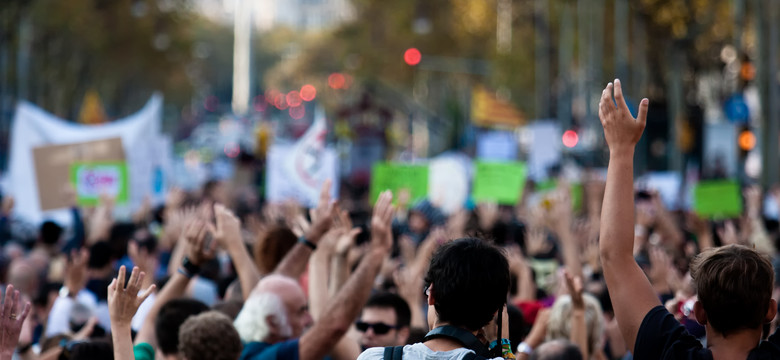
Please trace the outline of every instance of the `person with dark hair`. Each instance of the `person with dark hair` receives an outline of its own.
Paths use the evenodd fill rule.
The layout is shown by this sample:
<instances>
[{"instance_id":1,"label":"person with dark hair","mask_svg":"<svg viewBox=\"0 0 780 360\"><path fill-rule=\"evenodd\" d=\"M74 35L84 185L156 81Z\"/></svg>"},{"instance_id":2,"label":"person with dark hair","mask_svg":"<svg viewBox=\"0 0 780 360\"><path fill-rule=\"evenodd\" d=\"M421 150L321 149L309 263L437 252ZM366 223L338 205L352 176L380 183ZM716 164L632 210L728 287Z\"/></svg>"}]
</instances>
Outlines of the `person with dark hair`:
<instances>
[{"instance_id":1,"label":"person with dark hair","mask_svg":"<svg viewBox=\"0 0 780 360\"><path fill-rule=\"evenodd\" d=\"M104 341L73 341L65 344L57 360L92 360L96 359L113 360L114 358L113 348L111 343Z\"/></svg>"},{"instance_id":2,"label":"person with dark hair","mask_svg":"<svg viewBox=\"0 0 780 360\"><path fill-rule=\"evenodd\" d=\"M209 310L208 306L201 302L193 299L183 298L172 300L163 305L158 313L154 324L155 328L155 333L158 347L165 357L175 356L179 350L179 330L183 323L190 317L200 314Z\"/></svg>"},{"instance_id":3,"label":"person with dark hair","mask_svg":"<svg viewBox=\"0 0 780 360\"><path fill-rule=\"evenodd\" d=\"M530 360L582 360L583 357L577 345L565 339L558 339L550 341L544 343L535 350L530 356Z\"/></svg>"},{"instance_id":4,"label":"person with dark hair","mask_svg":"<svg viewBox=\"0 0 780 360\"><path fill-rule=\"evenodd\" d=\"M42 244L50 246L55 246L59 242L63 232L63 228L56 223L52 221L44 221L40 228L39 239Z\"/></svg>"},{"instance_id":5,"label":"person with dark hair","mask_svg":"<svg viewBox=\"0 0 780 360\"><path fill-rule=\"evenodd\" d=\"M372 295L364 307L360 318L355 324L356 329L361 333L360 344L364 350L373 347L395 346L406 345L410 331L411 311L409 306L403 298L396 294L385 292Z\"/></svg>"},{"instance_id":6,"label":"person with dark hair","mask_svg":"<svg viewBox=\"0 0 780 360\"><path fill-rule=\"evenodd\" d=\"M254 261L260 271L261 275L270 274L282 260L298 241L298 237L288 228L283 226L276 226L266 231L260 235L254 245L253 254L254 252Z\"/></svg>"},{"instance_id":7,"label":"person with dark hair","mask_svg":"<svg viewBox=\"0 0 780 360\"><path fill-rule=\"evenodd\" d=\"M238 360L241 354L242 348L241 340L229 317L216 311L210 311L188 318L182 325L179 332L179 353L182 358L188 360Z\"/></svg>"},{"instance_id":8,"label":"person with dark hair","mask_svg":"<svg viewBox=\"0 0 780 360\"><path fill-rule=\"evenodd\" d=\"M636 262L633 253L634 240L633 161L634 149L641 137L645 127L648 109L648 99L642 99L636 120L632 115L624 99L620 81L616 79L614 84L609 83L602 93L599 112L610 154L607 179L602 211L600 233L600 256L604 275L612 299L616 319L626 343L634 348L634 359L780 359L780 338L776 332L766 341L762 341L763 326L774 319L777 313L777 303L772 297L774 274L770 261L754 249L734 244L702 252L691 266L691 274L698 296L692 312L698 322L706 327L706 348L679 323L662 305L650 282Z\"/></svg>"},{"instance_id":9,"label":"person with dark hair","mask_svg":"<svg viewBox=\"0 0 780 360\"><path fill-rule=\"evenodd\" d=\"M423 342L402 347L370 348L360 355L359 360L390 359L398 351L402 351L403 359L462 359L477 356L484 358L500 358L502 355L495 354L496 346L501 354L512 353L508 338L508 322L505 307L510 286L508 262L504 254L496 247L483 240L474 238L462 238L443 245L432 257L429 268L424 280L428 306L428 322L432 331L428 333ZM491 323L501 311L501 329L496 329L496 325ZM493 345L493 352L489 351L488 344ZM503 339L496 338L499 331ZM487 345L481 340L488 340Z\"/></svg>"}]
</instances>

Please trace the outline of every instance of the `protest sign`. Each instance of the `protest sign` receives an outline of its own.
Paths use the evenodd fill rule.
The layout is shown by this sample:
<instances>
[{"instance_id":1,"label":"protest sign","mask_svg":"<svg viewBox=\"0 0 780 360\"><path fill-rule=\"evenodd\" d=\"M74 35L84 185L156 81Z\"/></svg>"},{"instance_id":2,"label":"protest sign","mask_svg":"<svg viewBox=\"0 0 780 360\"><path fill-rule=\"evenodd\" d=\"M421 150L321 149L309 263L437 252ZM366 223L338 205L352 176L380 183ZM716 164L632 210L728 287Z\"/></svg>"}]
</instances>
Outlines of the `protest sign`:
<instances>
[{"instance_id":1,"label":"protest sign","mask_svg":"<svg viewBox=\"0 0 780 360\"><path fill-rule=\"evenodd\" d=\"M478 202L488 201L506 205L515 205L521 198L527 174L527 169L525 164L520 162L477 162L476 167L472 195L473 199Z\"/></svg>"},{"instance_id":2,"label":"protest sign","mask_svg":"<svg viewBox=\"0 0 780 360\"><path fill-rule=\"evenodd\" d=\"M126 205L116 207L119 213L126 213L141 205L145 196L152 195L158 199L165 196L160 192L167 184L160 182L162 174L155 169L164 169L171 152L165 152L152 145L160 135L162 107L162 97L154 94L140 111L124 118L98 125L83 125L61 119L30 103L22 101L17 105L11 127L11 139L8 169L8 192L14 194L17 205L14 209L14 215L31 223L38 223L46 219L52 219L63 225L69 224L72 219L70 212L64 209L67 205L62 195L63 187L69 183L69 168L72 161L126 161L128 175L128 200ZM75 148L68 145L105 141L116 139L109 145L82 145Z\"/></svg>"},{"instance_id":3,"label":"protest sign","mask_svg":"<svg viewBox=\"0 0 780 360\"><path fill-rule=\"evenodd\" d=\"M430 161L428 166L429 170L428 197L435 206L439 208L447 215L452 214L462 209L466 205L469 195L471 176L472 161L469 157L463 154L455 153L445 153L434 158Z\"/></svg>"},{"instance_id":4,"label":"protest sign","mask_svg":"<svg viewBox=\"0 0 780 360\"><path fill-rule=\"evenodd\" d=\"M394 193L394 199L398 198L398 191L402 189L408 190L410 194L410 199L412 203L424 198L428 195L429 176L429 169L427 165L417 165L383 162L374 164L372 171L370 193L372 204L376 201L381 191L390 190Z\"/></svg>"},{"instance_id":5,"label":"protest sign","mask_svg":"<svg viewBox=\"0 0 780 360\"><path fill-rule=\"evenodd\" d=\"M128 175L126 162L121 161L114 162L75 162L70 165L70 181L76 192L77 200L78 204L82 206L93 206L98 204L101 195L106 195L114 199L117 204L123 204L127 202L128 198Z\"/></svg>"},{"instance_id":6,"label":"protest sign","mask_svg":"<svg viewBox=\"0 0 780 360\"><path fill-rule=\"evenodd\" d=\"M693 207L696 214L702 217L706 217L716 219L722 219L741 216L742 210L742 202L739 184L735 181L723 180L718 180L714 181L704 181L699 183L695 186L693 191L694 201Z\"/></svg>"},{"instance_id":7,"label":"protest sign","mask_svg":"<svg viewBox=\"0 0 780 360\"><path fill-rule=\"evenodd\" d=\"M63 208L69 205L63 195L63 191L68 185L73 183L71 169L74 164L96 162L113 163L126 161L121 138L110 138L110 139L77 143L36 147L32 150L35 173L35 178L37 185L41 210L49 210Z\"/></svg>"}]
</instances>

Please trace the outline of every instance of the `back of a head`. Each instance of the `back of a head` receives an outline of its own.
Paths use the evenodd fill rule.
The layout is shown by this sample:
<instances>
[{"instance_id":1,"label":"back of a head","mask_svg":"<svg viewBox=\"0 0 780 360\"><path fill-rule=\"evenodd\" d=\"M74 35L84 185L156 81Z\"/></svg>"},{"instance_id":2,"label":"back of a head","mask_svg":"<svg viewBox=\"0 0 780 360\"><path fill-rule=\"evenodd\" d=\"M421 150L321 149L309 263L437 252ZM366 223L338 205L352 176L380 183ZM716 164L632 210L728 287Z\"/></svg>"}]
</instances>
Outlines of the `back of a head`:
<instances>
[{"instance_id":1,"label":"back of a head","mask_svg":"<svg viewBox=\"0 0 780 360\"><path fill-rule=\"evenodd\" d=\"M179 334L179 355L188 360L238 360L242 350L242 344L238 334L231 321L226 315L215 311L210 311L189 318L182 325Z\"/></svg>"},{"instance_id":2,"label":"back of a head","mask_svg":"<svg viewBox=\"0 0 780 360\"><path fill-rule=\"evenodd\" d=\"M454 326L462 327L475 332L488 323L496 312L501 309L506 302L510 280L507 260L498 248L482 240L474 238L462 238L443 245L433 256L425 280L426 285L432 285L431 289L439 321L449 323Z\"/></svg>"},{"instance_id":3,"label":"back of a head","mask_svg":"<svg viewBox=\"0 0 780 360\"><path fill-rule=\"evenodd\" d=\"M729 245L723 247L705 250L691 263L691 275L698 294L698 298L707 314L708 323L717 331L726 336L743 329L758 329L764 324L771 298L774 280L774 273L771 263L766 257L755 250L741 245Z\"/></svg>"},{"instance_id":4,"label":"back of a head","mask_svg":"<svg viewBox=\"0 0 780 360\"><path fill-rule=\"evenodd\" d=\"M408 327L410 326L411 316L411 311L409 306L403 298L396 294L388 292L383 292L372 295L369 299L364 308L390 308L394 310L396 317L396 324L399 328Z\"/></svg>"},{"instance_id":5,"label":"back of a head","mask_svg":"<svg viewBox=\"0 0 780 360\"><path fill-rule=\"evenodd\" d=\"M63 360L86 360L101 359L110 360L114 359L113 348L111 343L104 341L87 341L83 342L70 342L64 347L58 359Z\"/></svg>"},{"instance_id":6,"label":"back of a head","mask_svg":"<svg viewBox=\"0 0 780 360\"><path fill-rule=\"evenodd\" d=\"M172 300L162 306L156 319L155 326L155 333L158 345L161 351L165 355L171 355L178 353L179 343L179 330L183 323L189 318L209 310L208 306L201 302L193 299L183 298Z\"/></svg>"},{"instance_id":7,"label":"back of a head","mask_svg":"<svg viewBox=\"0 0 780 360\"><path fill-rule=\"evenodd\" d=\"M254 259L262 274L270 274L292 248L297 242L297 238L293 232L288 228L283 226L280 226L269 229L266 233L262 234L254 246Z\"/></svg>"},{"instance_id":8,"label":"back of a head","mask_svg":"<svg viewBox=\"0 0 780 360\"><path fill-rule=\"evenodd\" d=\"M530 356L530 360L582 360L583 358L582 353L576 345L567 340L560 339L547 342L544 343L535 350Z\"/></svg>"},{"instance_id":9,"label":"back of a head","mask_svg":"<svg viewBox=\"0 0 780 360\"><path fill-rule=\"evenodd\" d=\"M52 245L57 244L63 232L63 228L54 222L52 221L44 221L40 228L40 236L41 242L48 245Z\"/></svg>"}]
</instances>

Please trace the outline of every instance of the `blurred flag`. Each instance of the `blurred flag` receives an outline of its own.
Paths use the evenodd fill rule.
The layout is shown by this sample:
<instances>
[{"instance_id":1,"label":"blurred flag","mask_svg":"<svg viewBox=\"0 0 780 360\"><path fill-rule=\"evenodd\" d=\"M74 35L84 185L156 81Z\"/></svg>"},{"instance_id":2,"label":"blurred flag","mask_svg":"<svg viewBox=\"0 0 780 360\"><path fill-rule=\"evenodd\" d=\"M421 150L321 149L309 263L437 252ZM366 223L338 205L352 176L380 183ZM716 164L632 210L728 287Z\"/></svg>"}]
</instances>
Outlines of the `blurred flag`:
<instances>
[{"instance_id":1,"label":"blurred flag","mask_svg":"<svg viewBox=\"0 0 780 360\"><path fill-rule=\"evenodd\" d=\"M525 116L514 106L508 102L497 98L495 94L489 91L482 86L475 86L472 90L471 115L473 123L478 126L489 127L493 126L506 127L515 127L525 124Z\"/></svg>"},{"instance_id":2,"label":"blurred flag","mask_svg":"<svg viewBox=\"0 0 780 360\"><path fill-rule=\"evenodd\" d=\"M85 95L82 104L78 119L79 123L92 125L97 124L101 124L106 122L106 115L102 105L98 94L94 90L90 90Z\"/></svg>"}]
</instances>

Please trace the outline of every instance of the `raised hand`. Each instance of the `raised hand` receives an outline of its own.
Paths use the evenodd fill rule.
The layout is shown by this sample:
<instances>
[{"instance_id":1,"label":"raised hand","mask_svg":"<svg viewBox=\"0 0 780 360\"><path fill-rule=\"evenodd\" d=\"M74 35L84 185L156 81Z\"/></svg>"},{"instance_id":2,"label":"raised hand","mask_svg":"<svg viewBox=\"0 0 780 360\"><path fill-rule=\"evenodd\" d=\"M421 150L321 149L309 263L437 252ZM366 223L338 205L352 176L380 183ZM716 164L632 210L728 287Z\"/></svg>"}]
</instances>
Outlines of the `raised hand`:
<instances>
[{"instance_id":1,"label":"raised hand","mask_svg":"<svg viewBox=\"0 0 780 360\"><path fill-rule=\"evenodd\" d=\"M649 100L645 98L640 103L637 119L632 116L625 101L620 80L616 79L614 85L610 82L603 91L599 106L599 117L603 126L606 140L611 152L619 152L632 151L640 139L646 124L646 120L649 104Z\"/></svg>"},{"instance_id":2,"label":"raised hand","mask_svg":"<svg viewBox=\"0 0 780 360\"><path fill-rule=\"evenodd\" d=\"M155 287L153 284L139 295L145 274L138 267L134 267L125 288L126 267L122 266L119 270L117 278L114 278L108 288L108 301L109 311L112 328L125 327L129 327L133 317L144 300L151 294Z\"/></svg>"},{"instance_id":3,"label":"raised hand","mask_svg":"<svg viewBox=\"0 0 780 360\"><path fill-rule=\"evenodd\" d=\"M354 246L356 237L363 231L358 227L353 227L353 224L348 212L344 210L340 212L336 221L336 225L339 235L336 241L334 250L336 255L345 256L350 248Z\"/></svg>"},{"instance_id":4,"label":"raised hand","mask_svg":"<svg viewBox=\"0 0 780 360\"><path fill-rule=\"evenodd\" d=\"M31 309L31 304L27 301L22 308L19 291L14 289L12 285L8 285L6 289L5 296L0 314L0 360L8 360L12 359L14 351L18 343L20 334L24 323Z\"/></svg>"},{"instance_id":5,"label":"raised hand","mask_svg":"<svg viewBox=\"0 0 780 360\"><path fill-rule=\"evenodd\" d=\"M316 241L330 229L335 212L335 205L331 200L330 192L331 180L326 180L321 188L320 197L317 206L310 211L311 223L311 227L306 231L305 236L308 240L316 243Z\"/></svg>"},{"instance_id":6,"label":"raised hand","mask_svg":"<svg viewBox=\"0 0 780 360\"><path fill-rule=\"evenodd\" d=\"M231 211L221 204L214 204L214 212L216 220L216 227L211 230L213 233L214 238L218 243L226 248L230 245L243 242L241 232L241 220Z\"/></svg>"},{"instance_id":7,"label":"raised hand","mask_svg":"<svg viewBox=\"0 0 780 360\"><path fill-rule=\"evenodd\" d=\"M580 309L584 310L585 306L583 298L583 288L582 279L578 276L574 276L568 272L569 271L564 270L564 274L568 291L572 299L572 305L574 309Z\"/></svg>"},{"instance_id":8,"label":"raised hand","mask_svg":"<svg viewBox=\"0 0 780 360\"><path fill-rule=\"evenodd\" d=\"M83 247L81 250L73 250L67 260L65 273L64 284L65 288L67 288L70 296L75 297L86 285L88 280L87 271L89 256L89 251Z\"/></svg>"},{"instance_id":9,"label":"raised hand","mask_svg":"<svg viewBox=\"0 0 780 360\"><path fill-rule=\"evenodd\" d=\"M190 224L184 236L187 243L187 256L190 262L197 266L201 265L206 262L214 258L216 254L216 248L217 242L213 239L207 239L211 234L205 222L199 220Z\"/></svg>"},{"instance_id":10,"label":"raised hand","mask_svg":"<svg viewBox=\"0 0 780 360\"><path fill-rule=\"evenodd\" d=\"M392 235L392 221L394 213L394 208L392 204L393 193L388 190L381 193L374 208L371 223L371 248L380 249L389 252L392 247L393 242Z\"/></svg>"}]
</instances>

